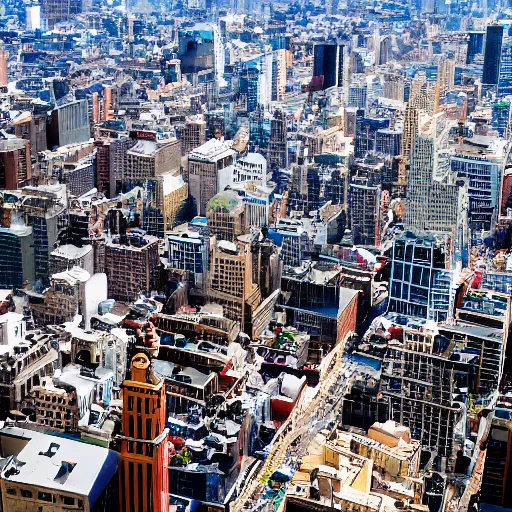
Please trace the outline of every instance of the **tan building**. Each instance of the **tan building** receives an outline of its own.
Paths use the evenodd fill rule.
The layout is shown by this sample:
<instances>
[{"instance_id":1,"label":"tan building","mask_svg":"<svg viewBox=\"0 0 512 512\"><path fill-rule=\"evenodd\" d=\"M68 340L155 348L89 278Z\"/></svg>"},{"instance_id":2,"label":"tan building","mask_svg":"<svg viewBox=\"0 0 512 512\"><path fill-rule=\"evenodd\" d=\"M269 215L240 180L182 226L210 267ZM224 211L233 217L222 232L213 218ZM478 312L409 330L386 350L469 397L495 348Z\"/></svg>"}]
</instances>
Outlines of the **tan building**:
<instances>
[{"instance_id":1,"label":"tan building","mask_svg":"<svg viewBox=\"0 0 512 512\"><path fill-rule=\"evenodd\" d=\"M206 142L206 123L202 117L202 115L194 118L187 118L184 125L179 128L180 135L182 156L186 155L196 148L202 145Z\"/></svg>"},{"instance_id":2,"label":"tan building","mask_svg":"<svg viewBox=\"0 0 512 512\"><path fill-rule=\"evenodd\" d=\"M163 188L164 198L164 220L165 230L171 230L177 225L176 216L181 206L188 197L188 184L186 183L181 175L166 175L164 178Z\"/></svg>"},{"instance_id":3,"label":"tan building","mask_svg":"<svg viewBox=\"0 0 512 512\"><path fill-rule=\"evenodd\" d=\"M242 320L242 327L251 322L253 313L261 303L261 295L259 287L254 283L252 274L253 270L250 237L246 235L240 238L236 243L223 240L218 241L214 236L210 240L210 270L207 295L214 302L220 304L224 307L224 313L226 317L238 321Z\"/></svg>"},{"instance_id":4,"label":"tan building","mask_svg":"<svg viewBox=\"0 0 512 512\"><path fill-rule=\"evenodd\" d=\"M77 397L75 391L68 392L64 389L55 387L52 382L52 377L47 377L42 380L41 385L36 386L32 389L32 393L36 414L36 420L37 424L53 430L64 432L76 432L78 428L79 414Z\"/></svg>"},{"instance_id":5,"label":"tan building","mask_svg":"<svg viewBox=\"0 0 512 512\"><path fill-rule=\"evenodd\" d=\"M235 242L239 236L247 232L247 228L245 220L245 206L241 198L235 190L226 190L214 196L208 203L206 215L208 220L208 227L211 234L215 236L218 240L226 240L231 242Z\"/></svg>"},{"instance_id":6,"label":"tan building","mask_svg":"<svg viewBox=\"0 0 512 512\"><path fill-rule=\"evenodd\" d=\"M37 301L37 294L30 293L29 296L32 302L30 307L37 325L60 324L73 320L74 316L80 312L83 302L85 284L91 277L87 271L79 267L74 267L71 269L55 274L51 277L50 288L42 297L43 301Z\"/></svg>"}]
</instances>

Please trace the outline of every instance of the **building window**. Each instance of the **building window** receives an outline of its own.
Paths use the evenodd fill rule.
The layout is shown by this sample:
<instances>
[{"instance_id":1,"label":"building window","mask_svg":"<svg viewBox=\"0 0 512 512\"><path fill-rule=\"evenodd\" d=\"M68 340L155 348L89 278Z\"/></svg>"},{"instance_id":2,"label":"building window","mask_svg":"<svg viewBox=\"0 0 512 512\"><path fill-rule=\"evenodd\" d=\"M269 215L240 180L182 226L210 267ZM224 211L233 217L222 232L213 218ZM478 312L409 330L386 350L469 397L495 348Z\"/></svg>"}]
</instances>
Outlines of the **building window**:
<instances>
[{"instance_id":1,"label":"building window","mask_svg":"<svg viewBox=\"0 0 512 512\"><path fill-rule=\"evenodd\" d=\"M74 506L75 504L75 498L73 497L66 496L62 496L62 500L63 504L67 505L71 505Z\"/></svg>"},{"instance_id":2,"label":"building window","mask_svg":"<svg viewBox=\"0 0 512 512\"><path fill-rule=\"evenodd\" d=\"M16 496L17 494L17 492L15 488L7 488L7 490L6 491L8 495L12 495Z\"/></svg>"},{"instance_id":3,"label":"building window","mask_svg":"<svg viewBox=\"0 0 512 512\"><path fill-rule=\"evenodd\" d=\"M39 491L38 494L38 499L42 501L51 502L55 502L55 498L52 493L50 493Z\"/></svg>"},{"instance_id":4,"label":"building window","mask_svg":"<svg viewBox=\"0 0 512 512\"><path fill-rule=\"evenodd\" d=\"M20 489L21 496L25 498L32 498L32 491L25 489Z\"/></svg>"}]
</instances>

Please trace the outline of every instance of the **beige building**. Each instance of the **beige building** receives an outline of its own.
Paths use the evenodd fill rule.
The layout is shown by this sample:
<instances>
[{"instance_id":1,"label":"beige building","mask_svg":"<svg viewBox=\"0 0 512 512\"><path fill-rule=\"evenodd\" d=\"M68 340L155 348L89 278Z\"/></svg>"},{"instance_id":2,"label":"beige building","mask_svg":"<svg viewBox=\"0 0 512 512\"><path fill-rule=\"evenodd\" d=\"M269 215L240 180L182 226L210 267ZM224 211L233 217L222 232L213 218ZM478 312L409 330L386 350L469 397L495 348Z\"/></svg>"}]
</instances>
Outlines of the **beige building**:
<instances>
[{"instance_id":1,"label":"beige building","mask_svg":"<svg viewBox=\"0 0 512 512\"><path fill-rule=\"evenodd\" d=\"M239 238L236 243L223 240L218 241L214 236L210 240L210 270L207 295L214 302L220 304L224 307L224 313L226 317L238 321L242 320L242 325L251 322L252 314L261 302L260 287L253 282L251 245L249 234Z\"/></svg>"},{"instance_id":2,"label":"beige building","mask_svg":"<svg viewBox=\"0 0 512 512\"><path fill-rule=\"evenodd\" d=\"M36 414L36 424L61 432L69 431L74 432L78 430L79 413L76 392L74 391L68 392L64 389L55 387L52 382L52 377L47 377L42 380L41 385L36 386L32 389L32 393Z\"/></svg>"},{"instance_id":3,"label":"beige building","mask_svg":"<svg viewBox=\"0 0 512 512\"><path fill-rule=\"evenodd\" d=\"M231 242L235 242L239 236L247 232L248 227L246 224L245 206L241 198L235 190L226 190L214 196L208 203L206 215L208 220L208 227L211 234L215 236L218 240L226 240Z\"/></svg>"}]
</instances>

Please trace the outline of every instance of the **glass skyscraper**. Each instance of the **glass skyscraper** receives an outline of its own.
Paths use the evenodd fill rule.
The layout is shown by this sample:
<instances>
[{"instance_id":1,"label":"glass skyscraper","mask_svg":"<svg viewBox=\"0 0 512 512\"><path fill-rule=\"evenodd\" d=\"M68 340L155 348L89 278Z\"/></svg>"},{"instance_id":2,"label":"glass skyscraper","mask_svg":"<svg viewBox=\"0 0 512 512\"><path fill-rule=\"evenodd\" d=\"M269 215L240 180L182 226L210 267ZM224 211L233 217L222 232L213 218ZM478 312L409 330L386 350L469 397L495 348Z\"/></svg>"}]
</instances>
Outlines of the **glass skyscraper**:
<instances>
[{"instance_id":1,"label":"glass skyscraper","mask_svg":"<svg viewBox=\"0 0 512 512\"><path fill-rule=\"evenodd\" d=\"M501 54L503 41L504 26L500 25L489 25L487 28L486 40L484 58L484 62L482 83L486 84L497 85L499 77Z\"/></svg>"}]
</instances>

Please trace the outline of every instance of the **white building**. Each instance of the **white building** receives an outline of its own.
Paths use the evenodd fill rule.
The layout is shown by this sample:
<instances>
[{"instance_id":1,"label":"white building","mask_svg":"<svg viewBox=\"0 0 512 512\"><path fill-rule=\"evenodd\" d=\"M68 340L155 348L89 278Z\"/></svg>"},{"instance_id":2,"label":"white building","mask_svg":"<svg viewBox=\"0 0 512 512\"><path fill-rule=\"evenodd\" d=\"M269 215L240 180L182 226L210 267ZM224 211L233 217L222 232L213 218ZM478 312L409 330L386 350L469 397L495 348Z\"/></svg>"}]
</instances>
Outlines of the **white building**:
<instances>
[{"instance_id":1,"label":"white building","mask_svg":"<svg viewBox=\"0 0 512 512\"><path fill-rule=\"evenodd\" d=\"M233 180L233 184L249 182L256 182L264 185L267 181L267 162L263 155L256 153L248 153L246 156L238 160L234 168Z\"/></svg>"}]
</instances>

